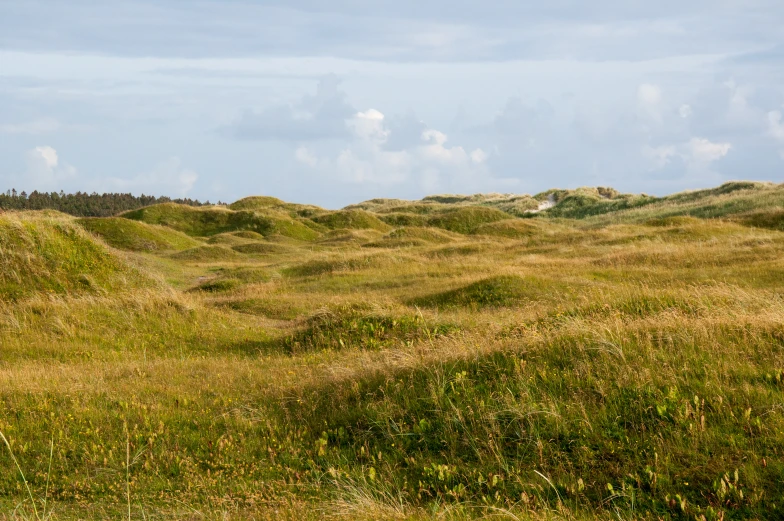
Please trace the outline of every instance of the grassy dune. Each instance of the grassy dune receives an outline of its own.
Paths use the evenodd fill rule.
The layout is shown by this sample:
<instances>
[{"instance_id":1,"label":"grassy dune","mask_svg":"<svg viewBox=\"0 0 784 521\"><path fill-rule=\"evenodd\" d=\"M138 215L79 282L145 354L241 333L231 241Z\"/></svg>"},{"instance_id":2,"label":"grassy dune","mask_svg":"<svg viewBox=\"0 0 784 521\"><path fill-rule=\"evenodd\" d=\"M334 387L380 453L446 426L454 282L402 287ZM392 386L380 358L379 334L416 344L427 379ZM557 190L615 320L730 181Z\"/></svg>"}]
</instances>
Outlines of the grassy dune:
<instances>
[{"instance_id":1,"label":"grassy dune","mask_svg":"<svg viewBox=\"0 0 784 521\"><path fill-rule=\"evenodd\" d=\"M784 240L781 185L733 183L716 189L661 198L625 195L603 188L519 196L435 196L422 201L374 200L335 212L264 198L249 198L227 208L152 207L114 219L78 220L52 213L0 213L0 430L11 446L0 445L0 519L85 519L128 518L137 519L536 519L776 519L784 517ZM504 204L554 199L555 207L531 214ZM419 224L392 225L388 216L420 216Z\"/></svg>"}]
</instances>

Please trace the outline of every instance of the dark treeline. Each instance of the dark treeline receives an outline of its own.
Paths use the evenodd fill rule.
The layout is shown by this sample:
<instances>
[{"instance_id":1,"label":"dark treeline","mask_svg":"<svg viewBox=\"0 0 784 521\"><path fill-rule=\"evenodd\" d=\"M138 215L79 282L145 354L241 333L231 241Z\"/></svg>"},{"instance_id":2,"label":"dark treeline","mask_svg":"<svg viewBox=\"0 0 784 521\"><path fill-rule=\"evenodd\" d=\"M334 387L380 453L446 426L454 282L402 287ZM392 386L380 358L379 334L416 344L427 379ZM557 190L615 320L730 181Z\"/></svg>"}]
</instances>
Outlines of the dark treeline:
<instances>
[{"instance_id":1,"label":"dark treeline","mask_svg":"<svg viewBox=\"0 0 784 521\"><path fill-rule=\"evenodd\" d=\"M102 194L78 192L73 194L60 193L33 192L29 194L24 192L18 193L14 190L10 190L5 193L0 193L0 209L7 210L36 210L51 209L76 216L83 217L101 217L112 216L122 212L158 203L171 202L193 206L201 206L210 204L208 200L203 203L197 200L187 199L172 199L168 197L140 196L135 196L129 193L106 193Z\"/></svg>"}]
</instances>

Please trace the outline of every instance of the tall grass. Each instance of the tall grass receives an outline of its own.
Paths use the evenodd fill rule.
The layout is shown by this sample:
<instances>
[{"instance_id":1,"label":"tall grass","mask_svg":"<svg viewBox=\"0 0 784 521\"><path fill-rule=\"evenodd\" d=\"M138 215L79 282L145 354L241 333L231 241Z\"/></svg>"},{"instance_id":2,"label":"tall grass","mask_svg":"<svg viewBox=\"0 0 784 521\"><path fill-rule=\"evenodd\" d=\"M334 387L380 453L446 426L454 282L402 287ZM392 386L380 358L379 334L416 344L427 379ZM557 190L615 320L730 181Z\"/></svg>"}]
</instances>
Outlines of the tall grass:
<instances>
[{"instance_id":1,"label":"tall grass","mask_svg":"<svg viewBox=\"0 0 784 521\"><path fill-rule=\"evenodd\" d=\"M246 200L235 212L278 212L301 224L310 216L316 240L306 242L228 225L191 231L216 238L209 248L172 255L170 250L116 251L71 219L55 215L5 214L0 221L0 271L8 289L0 303L0 430L5 447L0 459L0 518L367 519L774 519L782 517L784 424L784 234L775 227L779 187L735 185L573 220L540 214L524 221L483 205L509 198L439 199L405 206L405 211L441 226L368 230L350 219L398 214L402 201L375 201L362 206L364 213L336 214L266 199ZM595 191L597 204L626 199L612 191Z\"/></svg>"}]
</instances>

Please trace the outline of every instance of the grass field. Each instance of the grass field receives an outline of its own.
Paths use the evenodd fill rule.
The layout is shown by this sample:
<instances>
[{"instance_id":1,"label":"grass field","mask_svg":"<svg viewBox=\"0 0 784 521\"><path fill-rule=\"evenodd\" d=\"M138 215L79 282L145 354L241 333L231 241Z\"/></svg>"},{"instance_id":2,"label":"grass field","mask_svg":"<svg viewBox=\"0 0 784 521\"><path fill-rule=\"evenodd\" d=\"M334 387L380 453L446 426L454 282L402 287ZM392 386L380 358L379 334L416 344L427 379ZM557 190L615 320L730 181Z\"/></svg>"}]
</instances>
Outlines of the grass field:
<instances>
[{"instance_id":1,"label":"grass field","mask_svg":"<svg viewBox=\"0 0 784 521\"><path fill-rule=\"evenodd\" d=\"M621 194L606 188L548 192L532 196L434 196L418 201L376 199L335 212L267 197L247 198L228 207L191 208L168 203L105 219L76 219L56 212L0 213L0 433L0 519L324 519L381 520L784 519L784 184L732 183L717 188L659 198Z\"/></svg>"}]
</instances>

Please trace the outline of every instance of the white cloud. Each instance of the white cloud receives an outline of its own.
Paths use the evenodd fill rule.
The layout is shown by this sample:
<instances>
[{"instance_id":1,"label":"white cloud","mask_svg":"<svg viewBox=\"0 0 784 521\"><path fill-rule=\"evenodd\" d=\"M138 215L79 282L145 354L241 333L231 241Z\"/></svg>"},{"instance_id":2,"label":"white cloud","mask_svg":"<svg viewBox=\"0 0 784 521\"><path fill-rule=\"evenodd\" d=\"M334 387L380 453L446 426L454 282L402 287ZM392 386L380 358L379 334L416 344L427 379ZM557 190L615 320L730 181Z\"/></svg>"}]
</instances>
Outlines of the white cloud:
<instances>
[{"instance_id":1,"label":"white cloud","mask_svg":"<svg viewBox=\"0 0 784 521\"><path fill-rule=\"evenodd\" d=\"M660 86L649 84L641 84L638 88L638 100L641 104L648 105L658 105L662 100L662 94Z\"/></svg>"},{"instance_id":2,"label":"white cloud","mask_svg":"<svg viewBox=\"0 0 784 521\"><path fill-rule=\"evenodd\" d=\"M23 181L24 185L34 190L43 191L50 191L60 188L59 184L68 179L76 176L76 169L72 166L61 162L56 150L50 146L39 146L26 152L26 172L23 177Z\"/></svg>"},{"instance_id":3,"label":"white cloud","mask_svg":"<svg viewBox=\"0 0 784 521\"><path fill-rule=\"evenodd\" d=\"M368 183L388 186L405 183L414 183L427 190L433 190L443 187L462 184L468 187L477 179L490 177L486 167L487 153L479 148L468 152L462 146L447 146L448 136L439 130L427 128L419 133L418 140L403 136L400 142L407 142L411 145L399 150L389 150L385 144L396 137L393 133L417 129L417 127L400 126L394 130L385 125L385 115L374 108L363 112L358 112L346 122L354 139L332 159L328 157L319 157L308 148L300 147L295 151L295 158L300 163L329 175L335 175L344 182L357 183Z\"/></svg>"},{"instance_id":4,"label":"white cloud","mask_svg":"<svg viewBox=\"0 0 784 521\"><path fill-rule=\"evenodd\" d=\"M385 115L376 109L370 109L364 112L359 112L352 118L347 121L348 127L357 138L369 141L382 142L386 141L390 133L385 127L384 122Z\"/></svg>"},{"instance_id":5,"label":"white cloud","mask_svg":"<svg viewBox=\"0 0 784 521\"><path fill-rule=\"evenodd\" d=\"M652 147L649 145L645 145L642 149L642 156L651 163L651 169L654 170L661 169L671 162L672 158L677 157L678 154L676 146L668 145L656 147Z\"/></svg>"},{"instance_id":6,"label":"white cloud","mask_svg":"<svg viewBox=\"0 0 784 521\"><path fill-rule=\"evenodd\" d=\"M689 142L687 147L689 159L693 162L700 163L710 163L718 160L726 156L732 147L731 143L715 143L703 138L692 138Z\"/></svg>"},{"instance_id":7,"label":"white cloud","mask_svg":"<svg viewBox=\"0 0 784 521\"><path fill-rule=\"evenodd\" d=\"M52 118L43 118L23 123L13 124L0 124L0 133L8 134L35 135L40 135L55 132L63 127L60 122Z\"/></svg>"},{"instance_id":8,"label":"white cloud","mask_svg":"<svg viewBox=\"0 0 784 521\"><path fill-rule=\"evenodd\" d=\"M698 170L707 168L710 164L721 159L727 155L732 147L731 143L724 143L712 142L708 139L695 137L684 143L677 145L664 145L656 147L645 145L641 150L643 157L651 164L651 170L659 170L670 164L673 159L680 158L690 170Z\"/></svg>"},{"instance_id":9,"label":"white cloud","mask_svg":"<svg viewBox=\"0 0 784 521\"><path fill-rule=\"evenodd\" d=\"M301 146L296 149L295 158L301 163L311 167L316 167L318 164L318 157L314 154L305 146Z\"/></svg>"},{"instance_id":10,"label":"white cloud","mask_svg":"<svg viewBox=\"0 0 784 521\"><path fill-rule=\"evenodd\" d=\"M685 119L689 118L692 114L692 110L691 106L687 104L683 104L679 109L679 114L681 118Z\"/></svg>"},{"instance_id":11,"label":"white cloud","mask_svg":"<svg viewBox=\"0 0 784 521\"><path fill-rule=\"evenodd\" d=\"M660 86L649 84L642 84L638 86L637 94L638 110L644 117L658 123L662 123L663 98Z\"/></svg>"}]
</instances>

